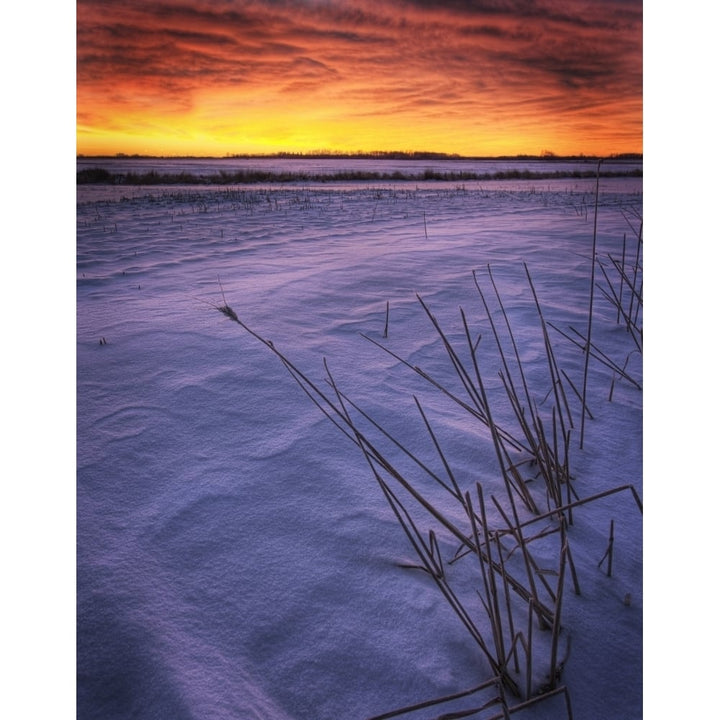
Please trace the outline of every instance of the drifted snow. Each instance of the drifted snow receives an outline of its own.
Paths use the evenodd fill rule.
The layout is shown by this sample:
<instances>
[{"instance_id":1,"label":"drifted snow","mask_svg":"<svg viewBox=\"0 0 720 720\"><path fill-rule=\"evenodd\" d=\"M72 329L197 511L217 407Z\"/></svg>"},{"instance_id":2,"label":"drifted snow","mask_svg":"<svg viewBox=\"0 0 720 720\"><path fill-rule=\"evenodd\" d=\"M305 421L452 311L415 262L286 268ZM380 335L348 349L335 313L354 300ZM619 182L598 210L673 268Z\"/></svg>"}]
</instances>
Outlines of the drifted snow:
<instances>
[{"instance_id":1,"label":"drifted snow","mask_svg":"<svg viewBox=\"0 0 720 720\"><path fill-rule=\"evenodd\" d=\"M396 359L360 335L365 334L435 377L454 384L447 357L417 298L418 293L454 340L462 341L461 306L489 359L483 372L494 398L501 398L492 338L472 272L493 301L487 266L492 269L529 375L541 383L546 362L537 315L523 265L527 263L546 319L562 329L586 330L593 224L594 181L520 183L239 188L158 188L123 199L123 189L79 188L77 213L78 583L78 718L250 718L320 720L365 718L399 707L468 689L492 675L486 661L426 573L403 567L418 562L359 450L316 408L270 350L215 308L225 305L323 388L324 358L343 392L441 472L413 399L417 395L466 490L481 481L487 495L501 490L487 431ZM576 510L571 542L582 594L566 589L563 619L572 647L562 680L570 690L575 720L634 720L642 715L642 517L629 492L622 492ZM642 495L642 391L617 378L611 403L612 372L591 360L588 423L583 451L574 435L570 463L580 497L630 483ZM604 180L598 223L598 256L621 256L623 239L634 253L642 208L642 180ZM608 302L597 292L592 340L642 383L642 362ZM579 389L582 383L583 352L556 332L551 337L560 363ZM517 715L537 720L563 717L563 704L552 701ZM613 519L615 532L613 577L599 567ZM443 537L443 549L452 557L455 544ZM390 308L388 338L383 338L387 302ZM498 416L508 411L498 399Z\"/></svg>"}]
</instances>

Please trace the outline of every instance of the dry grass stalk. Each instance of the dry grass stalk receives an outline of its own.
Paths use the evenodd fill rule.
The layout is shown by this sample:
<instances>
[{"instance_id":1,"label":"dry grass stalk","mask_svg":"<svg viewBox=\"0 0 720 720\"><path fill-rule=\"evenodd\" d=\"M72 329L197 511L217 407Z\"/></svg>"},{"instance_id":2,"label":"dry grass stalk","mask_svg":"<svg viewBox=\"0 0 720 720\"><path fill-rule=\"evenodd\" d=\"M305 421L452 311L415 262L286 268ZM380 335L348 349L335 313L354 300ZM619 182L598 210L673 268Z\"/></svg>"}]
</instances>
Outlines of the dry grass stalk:
<instances>
[{"instance_id":1,"label":"dry grass stalk","mask_svg":"<svg viewBox=\"0 0 720 720\"><path fill-rule=\"evenodd\" d=\"M542 583L552 602L556 602L554 594L539 568L529 549L529 539L525 538L522 530L517 523L513 523L495 497L491 497L497 510L505 522L509 532L514 538L516 542L516 549L519 548L523 557L528 583L530 596L533 600L540 627L545 630L553 618L553 611L541 602L535 582L535 577ZM541 534L532 539L544 536Z\"/></svg>"},{"instance_id":2,"label":"dry grass stalk","mask_svg":"<svg viewBox=\"0 0 720 720\"><path fill-rule=\"evenodd\" d=\"M564 370L561 370L562 375L566 380L580 402L583 403L583 399L580 393L572 382L572 381ZM589 419L594 419L592 414L587 406L583 404L583 409L588 415ZM550 327L554 327L551 323Z\"/></svg>"},{"instance_id":3,"label":"dry grass stalk","mask_svg":"<svg viewBox=\"0 0 720 720\"><path fill-rule=\"evenodd\" d=\"M511 462L507 449L503 447L503 452L505 456L505 461L507 464L508 482L516 491L518 495L530 512L537 514L539 510L527 483L520 474L516 465Z\"/></svg>"},{"instance_id":4,"label":"dry grass stalk","mask_svg":"<svg viewBox=\"0 0 720 720\"><path fill-rule=\"evenodd\" d=\"M564 584L565 570L567 562L567 541L564 542L560 555L560 564L555 607L555 616L553 620L551 647L550 672L550 689L554 689L560 674L560 670L557 657L558 645L561 627L561 617L562 603L564 591Z\"/></svg>"},{"instance_id":5,"label":"dry grass stalk","mask_svg":"<svg viewBox=\"0 0 720 720\"><path fill-rule=\"evenodd\" d=\"M526 670L526 682L525 697L528 698L532 696L532 683L533 673L532 669L533 651L533 630L534 626L533 619L533 614L536 609L534 600L530 599L528 603L527 624Z\"/></svg>"},{"instance_id":6,"label":"dry grass stalk","mask_svg":"<svg viewBox=\"0 0 720 720\"><path fill-rule=\"evenodd\" d=\"M626 310L622 306L622 301L612 286L610 279L604 267L599 265L608 286L610 293L598 285L598 288L608 300L613 305L617 308L617 314L622 316L625 321L626 329L630 335L638 350L642 352L642 330L636 326L633 320ZM612 263L618 263L611 257ZM622 285L622 277L621 279L621 287Z\"/></svg>"},{"instance_id":7,"label":"dry grass stalk","mask_svg":"<svg viewBox=\"0 0 720 720\"><path fill-rule=\"evenodd\" d=\"M478 482L476 486L481 517L483 537L483 544L486 550L489 572L486 572L484 555L480 552L481 544L479 538L476 520L472 508L470 493L466 494L466 501L473 534L475 538L486 595L486 610L491 621L497 661L502 673L506 672L507 659L505 653L502 618L500 612L497 585L493 568L492 551L492 545L488 528L485 505L481 486Z\"/></svg>"},{"instance_id":8,"label":"dry grass stalk","mask_svg":"<svg viewBox=\"0 0 720 720\"><path fill-rule=\"evenodd\" d=\"M479 388L476 388L464 364L453 347L445 333L437 320L421 297L417 295L419 301L429 319L433 325L441 340L455 371L473 404L477 409L479 413L489 421L488 415L489 409L486 398L483 398ZM473 346L472 340L469 346Z\"/></svg>"},{"instance_id":9,"label":"dry grass stalk","mask_svg":"<svg viewBox=\"0 0 720 720\"><path fill-rule=\"evenodd\" d=\"M635 292L640 266L640 255L642 243L642 232L643 224L641 219L639 228L637 232L637 238L636 255L633 269L632 292L629 311L629 315L633 316L633 305L636 297L640 301L640 293Z\"/></svg>"},{"instance_id":10,"label":"dry grass stalk","mask_svg":"<svg viewBox=\"0 0 720 720\"><path fill-rule=\"evenodd\" d=\"M573 583L574 591L577 596L581 595L581 591L578 578L577 573L570 548L569 541L566 541L568 566L569 566L571 572L571 576ZM563 525L562 532L565 533L565 529Z\"/></svg>"},{"instance_id":11,"label":"dry grass stalk","mask_svg":"<svg viewBox=\"0 0 720 720\"><path fill-rule=\"evenodd\" d=\"M444 482L442 478L434 472L392 434L386 430L367 413L343 393L339 391L343 401L353 408L366 420L370 423L384 436L430 477L454 497L462 503L464 500L456 484L452 487Z\"/></svg>"},{"instance_id":12,"label":"dry grass stalk","mask_svg":"<svg viewBox=\"0 0 720 720\"><path fill-rule=\"evenodd\" d=\"M623 293L624 285L623 278L625 266L626 250L626 233L623 233L623 240L621 261L620 270L620 282L618 302L616 322L619 324L621 311L623 300Z\"/></svg>"},{"instance_id":13,"label":"dry grass stalk","mask_svg":"<svg viewBox=\"0 0 720 720\"><path fill-rule=\"evenodd\" d=\"M502 546L499 533L495 533L495 540L497 547L498 560L499 562L505 600L505 609L510 637L514 638L510 651L514 661L515 672L519 674L519 662L516 649L517 643L517 638L515 630L509 586L504 563Z\"/></svg>"},{"instance_id":14,"label":"dry grass stalk","mask_svg":"<svg viewBox=\"0 0 720 720\"><path fill-rule=\"evenodd\" d=\"M463 501L463 495L460 489L447 459L441 448L436 436L418 399L414 395L414 400L421 415L427 431L431 438L434 446L440 458L444 468L452 484L454 496L461 502Z\"/></svg>"},{"instance_id":15,"label":"dry grass stalk","mask_svg":"<svg viewBox=\"0 0 720 720\"><path fill-rule=\"evenodd\" d=\"M591 352L592 357L600 362L610 369L618 373L639 390L642 390L642 386L602 352L595 345L591 343L589 347L596 352ZM579 342L550 322L550 326L574 344L584 350L586 346L585 338L576 330L570 325L570 330L578 336L583 342Z\"/></svg>"},{"instance_id":16,"label":"dry grass stalk","mask_svg":"<svg viewBox=\"0 0 720 720\"><path fill-rule=\"evenodd\" d=\"M565 424L561 408L564 407L567 413L569 426L573 427L572 419L568 402L560 376L555 356L547 329L547 326L531 275L526 263L524 263L526 273L541 324L548 365L552 383L552 389L555 394L556 404L564 434L565 430Z\"/></svg>"},{"instance_id":17,"label":"dry grass stalk","mask_svg":"<svg viewBox=\"0 0 720 720\"><path fill-rule=\"evenodd\" d=\"M387 353L392 357L413 371L460 406L464 410L487 426L487 419L484 414L476 408L464 401L446 388L444 384L440 383L427 373L417 366L412 365L406 360L383 345L367 335L360 333L362 337L375 345ZM512 446L515 450L519 451L530 452L529 448L518 442L515 438L502 428L498 427L498 431L505 442Z\"/></svg>"},{"instance_id":18,"label":"dry grass stalk","mask_svg":"<svg viewBox=\"0 0 720 720\"><path fill-rule=\"evenodd\" d=\"M570 697L566 686L560 686L552 690L550 690L530 699L520 703L503 709L503 713L489 717L485 720L506 720L507 716L511 716L526 709L551 698L558 695L563 695L565 700L565 706L568 720L573 720Z\"/></svg>"},{"instance_id":19,"label":"dry grass stalk","mask_svg":"<svg viewBox=\"0 0 720 720\"><path fill-rule=\"evenodd\" d=\"M635 488L631 485L622 485L575 501L566 505L538 516L533 517L520 523L519 527L523 528L541 520L551 517L556 516L559 511L565 511L571 507L576 508L588 503L595 501L626 490L630 491L641 513L643 512L643 505Z\"/></svg>"},{"instance_id":20,"label":"dry grass stalk","mask_svg":"<svg viewBox=\"0 0 720 720\"><path fill-rule=\"evenodd\" d=\"M498 682L498 678L490 678L490 679L468 690L436 698L405 707L368 718L368 720L386 720L406 714L470 696L477 693L494 686L497 687Z\"/></svg>"},{"instance_id":21,"label":"dry grass stalk","mask_svg":"<svg viewBox=\"0 0 720 720\"><path fill-rule=\"evenodd\" d=\"M611 519L609 535L608 546L604 555L598 563L598 569L602 564L607 558L607 576L612 577L613 548L614 544L614 520Z\"/></svg>"},{"instance_id":22,"label":"dry grass stalk","mask_svg":"<svg viewBox=\"0 0 720 720\"><path fill-rule=\"evenodd\" d=\"M620 291L622 291L623 285L627 285L631 296L631 303L627 312L623 311L623 304L620 295L615 294L615 300L620 306L621 313L627 321L633 314L633 299L635 303L642 304L642 294L640 290L636 288L635 283L637 282L638 268L634 268L633 273L633 279L631 280L626 273L624 268L620 261L608 253L608 257L617 271L620 278ZM612 283L608 282L608 284L612 291ZM601 264L598 265L603 268Z\"/></svg>"},{"instance_id":23,"label":"dry grass stalk","mask_svg":"<svg viewBox=\"0 0 720 720\"><path fill-rule=\"evenodd\" d=\"M594 220L592 246L592 252L588 320L586 338L586 343L584 349L584 365L582 395L582 405L586 406L587 390L587 385L589 365L592 330L593 313L595 282L595 271L597 252L596 253L597 241L597 229L599 194L600 170L602 159L599 159L597 167L595 197ZM580 447L582 450L584 442L585 420L585 414L582 413L581 418L580 441Z\"/></svg>"},{"instance_id":24,"label":"dry grass stalk","mask_svg":"<svg viewBox=\"0 0 720 720\"><path fill-rule=\"evenodd\" d=\"M494 290L497 301L504 319L509 338L512 346L523 388L527 405L531 405L530 394L520 358L518 349L509 319L493 277L490 264L487 268L489 277ZM474 282L480 296L495 339L503 366L507 384L511 390L510 394L517 400L517 393L499 334L495 324L489 307L477 278L477 273L473 271ZM521 403L517 402L518 408Z\"/></svg>"},{"instance_id":25,"label":"dry grass stalk","mask_svg":"<svg viewBox=\"0 0 720 720\"><path fill-rule=\"evenodd\" d=\"M514 504L511 497L511 503L515 518L514 523L509 519L507 514L495 497L491 497L496 508L504 520L510 532L515 539L522 556L526 574L528 586L525 591L525 599L533 599L533 609L537 615L540 626L543 630L551 623L553 616L553 611L541 602L535 581L536 575L547 588L546 580L538 572L537 565L532 557L522 531Z\"/></svg>"}]
</instances>

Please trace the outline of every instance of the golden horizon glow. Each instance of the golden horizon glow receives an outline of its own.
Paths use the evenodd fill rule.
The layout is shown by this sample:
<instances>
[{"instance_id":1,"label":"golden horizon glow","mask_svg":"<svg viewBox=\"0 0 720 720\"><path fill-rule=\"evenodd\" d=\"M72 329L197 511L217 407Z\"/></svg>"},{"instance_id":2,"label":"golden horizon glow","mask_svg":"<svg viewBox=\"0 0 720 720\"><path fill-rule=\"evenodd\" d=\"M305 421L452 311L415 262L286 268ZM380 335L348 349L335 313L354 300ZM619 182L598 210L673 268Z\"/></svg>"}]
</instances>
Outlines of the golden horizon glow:
<instances>
[{"instance_id":1,"label":"golden horizon glow","mask_svg":"<svg viewBox=\"0 0 720 720\"><path fill-rule=\"evenodd\" d=\"M284 152L431 151L468 156L533 155L550 152L560 155L642 153L642 0L583 0L569 4L561 0L405 1L392 4L367 0L330 1L226 0L161 0L149 3L132 0L116 4L93 0L77 0L77 154L90 155L118 154L215 156Z\"/></svg>"}]
</instances>

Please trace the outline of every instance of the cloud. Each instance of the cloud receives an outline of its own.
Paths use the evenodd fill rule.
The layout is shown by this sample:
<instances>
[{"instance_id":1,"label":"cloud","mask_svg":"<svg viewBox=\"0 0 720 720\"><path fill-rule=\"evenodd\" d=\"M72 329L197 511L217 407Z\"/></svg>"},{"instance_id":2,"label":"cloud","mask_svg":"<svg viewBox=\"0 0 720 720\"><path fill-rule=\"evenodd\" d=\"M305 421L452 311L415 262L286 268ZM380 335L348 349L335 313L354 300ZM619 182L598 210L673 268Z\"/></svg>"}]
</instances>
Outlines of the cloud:
<instances>
[{"instance_id":1,"label":"cloud","mask_svg":"<svg viewBox=\"0 0 720 720\"><path fill-rule=\"evenodd\" d=\"M264 103L268 113L307 109L340 122L343 116L384 118L398 113L409 121L419 113L456 116L465 111L472 126L479 111L490 122L503 122L521 107L539 122L553 122L553 113L575 117L567 108L609 108L626 101L636 107L642 95L642 0L520 0L449 1L405 0L398 2L307 0L198 1L180 0L110 3L99 0L77 0L78 113L88 122L102 122L103 112L117 127L123 114L138 115L153 107L156 119L185 113L219 116L224 105L230 115L253 111Z\"/></svg>"}]
</instances>

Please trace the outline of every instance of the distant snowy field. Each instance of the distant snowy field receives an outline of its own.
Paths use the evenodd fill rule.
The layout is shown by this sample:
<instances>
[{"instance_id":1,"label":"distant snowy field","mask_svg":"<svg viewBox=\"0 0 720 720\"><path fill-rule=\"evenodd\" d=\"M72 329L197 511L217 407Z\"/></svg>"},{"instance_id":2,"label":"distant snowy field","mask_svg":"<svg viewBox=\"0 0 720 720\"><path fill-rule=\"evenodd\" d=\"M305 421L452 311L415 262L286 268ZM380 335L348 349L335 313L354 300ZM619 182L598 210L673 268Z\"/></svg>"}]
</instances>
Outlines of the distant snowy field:
<instances>
[{"instance_id":1,"label":"distant snowy field","mask_svg":"<svg viewBox=\"0 0 720 720\"><path fill-rule=\"evenodd\" d=\"M527 374L541 385L547 359L525 263L546 320L570 336L588 323L595 181L554 181L197 187L77 187L78 599L78 718L357 720L472 688L493 674L486 660L427 573L406 566L419 562L359 449L320 412L269 349L214 308L224 304L323 388L325 359L340 389L440 473L443 469L412 397L420 399L465 491L480 482L487 497L502 490L489 432L397 358L455 385L451 363L417 296L421 297L455 343L463 343L460 306L468 318L501 421L507 419L490 325L472 276L491 295L488 265L510 317ZM628 491L576 508L568 534L581 594L565 579L562 655L572 640L562 679L570 694L574 720L635 720L642 716L642 514ZM591 357L584 448L579 449L577 426L571 433L570 471L579 498L629 484L642 496L642 389ZM634 262L642 215L642 178L601 180L596 252L610 275L623 251ZM609 300L597 291L591 340L640 386L643 362ZM550 330L558 365L580 390L583 379L583 351L559 331ZM534 720L563 719L566 706L559 696L513 715ZM612 577L602 561L614 523ZM452 537L438 538L448 562L458 546ZM443 706L407 715L414 720L440 716ZM547 406L552 387L543 386L536 403ZM570 406L579 425L579 399L571 393ZM493 717L496 707L474 716Z\"/></svg>"},{"instance_id":2,"label":"distant snowy field","mask_svg":"<svg viewBox=\"0 0 720 720\"><path fill-rule=\"evenodd\" d=\"M198 176L225 173L230 174L241 171L265 171L275 173L291 173L323 176L349 170L360 172L399 173L406 175L421 175L427 170L439 173L473 172L482 175L491 175L498 172L525 171L536 173L581 172L596 171L597 161L581 159L571 161L530 158L526 160L509 159L505 160L439 158L435 159L353 159L304 156L286 159L270 158L169 158L115 157L107 158L79 157L76 161L77 171L101 167L114 174L157 172L161 174L174 174L185 173ZM643 168L642 161L613 159L605 162L604 169L625 172Z\"/></svg>"}]
</instances>

